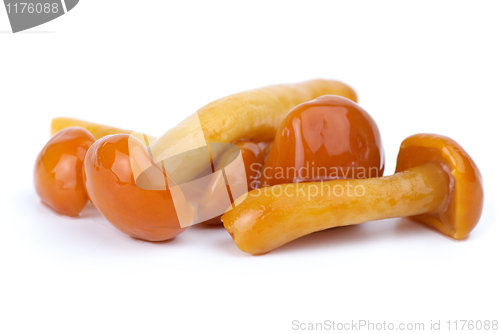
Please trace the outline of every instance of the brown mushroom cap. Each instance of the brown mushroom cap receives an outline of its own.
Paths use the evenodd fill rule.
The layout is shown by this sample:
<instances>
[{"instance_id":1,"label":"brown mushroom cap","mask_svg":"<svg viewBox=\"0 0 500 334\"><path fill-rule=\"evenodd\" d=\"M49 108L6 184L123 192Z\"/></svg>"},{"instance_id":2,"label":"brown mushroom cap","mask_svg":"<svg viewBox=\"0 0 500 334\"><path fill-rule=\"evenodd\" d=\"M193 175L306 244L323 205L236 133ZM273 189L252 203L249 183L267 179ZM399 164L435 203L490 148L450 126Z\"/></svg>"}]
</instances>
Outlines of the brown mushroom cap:
<instances>
[{"instance_id":1,"label":"brown mushroom cap","mask_svg":"<svg viewBox=\"0 0 500 334\"><path fill-rule=\"evenodd\" d=\"M396 173L428 163L434 163L446 171L450 178L448 199L438 212L428 213L410 217L412 219L430 226L455 239L463 239L471 232L478 222L482 213L484 194L481 174L475 162L460 145L449 137L432 134L416 134L405 139L401 145L397 160Z\"/></svg>"}]
</instances>

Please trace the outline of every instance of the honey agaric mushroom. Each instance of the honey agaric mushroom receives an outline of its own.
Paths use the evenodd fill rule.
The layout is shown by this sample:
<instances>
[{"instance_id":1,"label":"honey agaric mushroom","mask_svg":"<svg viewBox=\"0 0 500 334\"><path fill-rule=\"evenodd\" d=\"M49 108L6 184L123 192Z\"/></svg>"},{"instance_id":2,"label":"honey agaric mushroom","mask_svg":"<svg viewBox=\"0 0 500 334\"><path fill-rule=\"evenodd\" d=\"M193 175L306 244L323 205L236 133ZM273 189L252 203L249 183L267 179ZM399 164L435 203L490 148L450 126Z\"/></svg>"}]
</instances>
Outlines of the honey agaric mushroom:
<instances>
[{"instance_id":1,"label":"honey agaric mushroom","mask_svg":"<svg viewBox=\"0 0 500 334\"><path fill-rule=\"evenodd\" d=\"M78 217L88 201L88 196L82 178L82 166L87 151L96 140L89 131L79 127L67 127L55 134L48 142L38 155L35 163L34 174L34 182L36 191L41 200L56 212L60 214L74 217Z\"/></svg>"},{"instance_id":2,"label":"honey agaric mushroom","mask_svg":"<svg viewBox=\"0 0 500 334\"><path fill-rule=\"evenodd\" d=\"M368 179L333 180L326 182L283 184L251 191L245 199L236 201L237 206L223 215L222 221L238 247L243 251L254 255L266 253L304 235L334 227L363 223L368 221L399 217L408 217L428 225L455 239L464 239L476 225L482 212L483 196L482 178L478 168L472 159L459 144L445 136L426 134L418 134L408 138L402 142L395 175Z\"/></svg>"}]
</instances>

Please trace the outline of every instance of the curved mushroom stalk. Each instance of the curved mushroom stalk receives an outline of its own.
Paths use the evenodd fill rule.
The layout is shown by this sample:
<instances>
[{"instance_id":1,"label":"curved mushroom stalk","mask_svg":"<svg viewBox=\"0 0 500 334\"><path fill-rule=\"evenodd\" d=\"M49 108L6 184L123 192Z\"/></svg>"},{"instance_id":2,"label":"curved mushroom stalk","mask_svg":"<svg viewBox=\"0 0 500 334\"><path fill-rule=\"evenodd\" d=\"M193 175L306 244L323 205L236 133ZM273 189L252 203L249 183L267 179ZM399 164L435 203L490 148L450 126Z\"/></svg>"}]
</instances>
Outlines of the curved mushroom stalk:
<instances>
[{"instance_id":1,"label":"curved mushroom stalk","mask_svg":"<svg viewBox=\"0 0 500 334\"><path fill-rule=\"evenodd\" d=\"M260 88L228 96L212 102L202 108L150 144L149 149L156 162L215 143L234 143L244 140L249 140L255 142L265 142L273 140L279 125L284 116L295 106L326 94L340 95L357 102L357 96L353 89L339 81L318 79L295 84L277 85ZM190 181L202 171L203 161L207 159L203 153L193 157L190 164L184 166L173 175L174 179L184 182ZM217 159L224 151L215 149L210 151L212 159Z\"/></svg>"}]
</instances>

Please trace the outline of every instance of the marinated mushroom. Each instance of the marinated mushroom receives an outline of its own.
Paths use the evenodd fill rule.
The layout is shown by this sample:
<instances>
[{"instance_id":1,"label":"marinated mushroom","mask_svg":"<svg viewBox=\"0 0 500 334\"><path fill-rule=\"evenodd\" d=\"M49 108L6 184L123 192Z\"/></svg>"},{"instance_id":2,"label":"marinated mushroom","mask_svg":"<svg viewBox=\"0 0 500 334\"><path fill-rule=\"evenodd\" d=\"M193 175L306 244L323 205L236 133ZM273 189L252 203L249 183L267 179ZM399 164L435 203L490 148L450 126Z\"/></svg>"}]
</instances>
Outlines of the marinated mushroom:
<instances>
[{"instance_id":1,"label":"marinated mushroom","mask_svg":"<svg viewBox=\"0 0 500 334\"><path fill-rule=\"evenodd\" d=\"M464 239L476 225L481 215L483 202L483 190L481 174L474 161L460 145L450 138L444 136L429 134L419 134L407 138L401 145L395 174L391 176L365 179L337 180L322 182L283 184L251 191L242 201L236 200L236 207L221 216L224 225L238 247L243 251L254 255L266 253L299 237L318 231L339 226L358 224L374 220L399 217L409 217L432 227L446 235L455 239Z\"/></svg>"}]
</instances>

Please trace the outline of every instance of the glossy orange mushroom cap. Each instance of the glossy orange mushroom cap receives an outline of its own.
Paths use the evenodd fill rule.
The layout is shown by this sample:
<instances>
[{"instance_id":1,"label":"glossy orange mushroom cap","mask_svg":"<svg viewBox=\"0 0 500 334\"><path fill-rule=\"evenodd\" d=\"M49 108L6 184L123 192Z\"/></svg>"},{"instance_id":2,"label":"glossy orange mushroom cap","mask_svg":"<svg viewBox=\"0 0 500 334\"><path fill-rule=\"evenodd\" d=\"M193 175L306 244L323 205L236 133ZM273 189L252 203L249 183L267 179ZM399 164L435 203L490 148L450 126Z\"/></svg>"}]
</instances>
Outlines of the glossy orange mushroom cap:
<instances>
[{"instance_id":1,"label":"glossy orange mushroom cap","mask_svg":"<svg viewBox=\"0 0 500 334\"><path fill-rule=\"evenodd\" d=\"M334 179L379 177L383 175L385 161L383 147L379 130L373 118L362 108L354 102L341 96L325 95L311 101L301 104L290 110L281 122L276 134L273 146L262 169L261 186L272 186L278 184L309 181L325 181Z\"/></svg>"},{"instance_id":2,"label":"glossy orange mushroom cap","mask_svg":"<svg viewBox=\"0 0 500 334\"><path fill-rule=\"evenodd\" d=\"M418 134L409 137L402 142L398 156L396 172L401 172L413 167L420 166L430 162L439 166L450 176L448 197L438 211L419 215L410 218L430 226L455 239L463 239L472 231L479 221L482 212L484 196L482 178L481 174L476 164L466 151L456 142L449 137L432 134Z\"/></svg>"},{"instance_id":3,"label":"glossy orange mushroom cap","mask_svg":"<svg viewBox=\"0 0 500 334\"><path fill-rule=\"evenodd\" d=\"M175 204L172 193L168 185L168 177L161 167L153 163L143 143L128 134L118 134L104 137L96 141L89 149L84 162L84 172L83 179L87 187L89 196L97 208L109 222L122 232L139 239L150 241L162 241L172 239L186 229L180 224L181 214L189 215L193 213L189 210L179 211ZM134 176L134 170L140 168L141 172L136 180ZM176 194L177 198L183 194ZM140 188L136 182L141 183Z\"/></svg>"},{"instance_id":4,"label":"glossy orange mushroom cap","mask_svg":"<svg viewBox=\"0 0 500 334\"><path fill-rule=\"evenodd\" d=\"M88 202L88 198L84 184L82 180L82 166L86 153L89 148L96 140L89 131L79 127L70 127L57 132L48 142L39 154L35 162L34 175L34 182L36 191L42 201L55 211L61 214L74 217L78 216Z\"/></svg>"}]
</instances>

